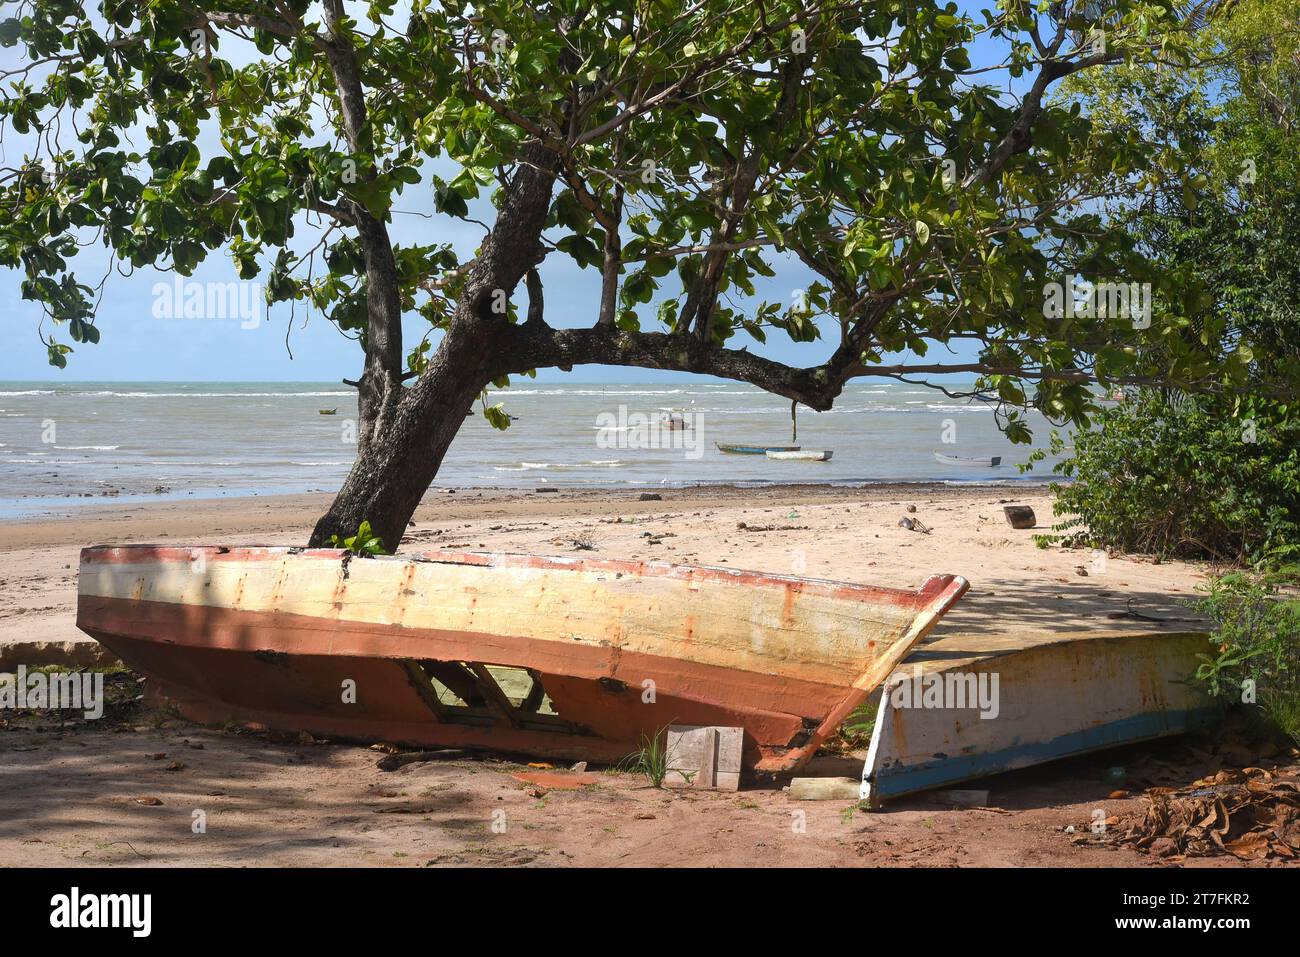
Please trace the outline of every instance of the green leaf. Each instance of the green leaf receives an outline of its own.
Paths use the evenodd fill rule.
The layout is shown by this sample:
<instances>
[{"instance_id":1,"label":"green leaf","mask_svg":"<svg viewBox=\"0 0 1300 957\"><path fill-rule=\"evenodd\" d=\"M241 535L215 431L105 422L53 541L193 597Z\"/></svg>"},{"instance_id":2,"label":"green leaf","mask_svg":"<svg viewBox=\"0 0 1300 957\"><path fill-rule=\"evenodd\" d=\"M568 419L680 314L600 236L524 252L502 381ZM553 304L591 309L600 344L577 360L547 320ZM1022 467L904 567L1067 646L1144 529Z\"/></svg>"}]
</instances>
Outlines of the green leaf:
<instances>
[{"instance_id":1,"label":"green leaf","mask_svg":"<svg viewBox=\"0 0 1300 957\"><path fill-rule=\"evenodd\" d=\"M341 540L337 534L332 535L330 539L330 546L337 548L342 548L351 554L361 557L370 557L389 554L385 548L381 538L373 533L369 520L363 520L360 525L356 534Z\"/></svg>"},{"instance_id":2,"label":"green leaf","mask_svg":"<svg viewBox=\"0 0 1300 957\"><path fill-rule=\"evenodd\" d=\"M15 18L6 18L0 22L0 46L7 47L11 47L16 45L22 33L22 25L21 21Z\"/></svg>"},{"instance_id":3,"label":"green leaf","mask_svg":"<svg viewBox=\"0 0 1300 957\"><path fill-rule=\"evenodd\" d=\"M505 410L503 404L499 403L491 406L485 406L483 411L486 419L494 429L503 431L509 429L511 422L511 417Z\"/></svg>"}]
</instances>

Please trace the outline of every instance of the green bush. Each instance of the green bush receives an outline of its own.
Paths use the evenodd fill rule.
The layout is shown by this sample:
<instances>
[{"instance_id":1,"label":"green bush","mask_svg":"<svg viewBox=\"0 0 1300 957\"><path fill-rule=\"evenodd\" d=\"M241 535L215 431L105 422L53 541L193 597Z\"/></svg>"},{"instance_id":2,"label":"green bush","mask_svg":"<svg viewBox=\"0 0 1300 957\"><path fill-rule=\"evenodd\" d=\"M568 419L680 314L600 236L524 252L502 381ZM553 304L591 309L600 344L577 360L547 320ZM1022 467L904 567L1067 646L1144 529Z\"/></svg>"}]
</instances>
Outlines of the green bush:
<instances>
[{"instance_id":1,"label":"green bush","mask_svg":"<svg viewBox=\"0 0 1300 957\"><path fill-rule=\"evenodd\" d=\"M1195 674L1212 696L1225 702L1257 706L1265 720L1300 746L1300 595L1293 587L1300 573L1298 568L1270 574L1235 572L1211 580L1196 608L1215 622L1212 653L1197 656L1203 661Z\"/></svg>"},{"instance_id":2,"label":"green bush","mask_svg":"<svg viewBox=\"0 0 1300 957\"><path fill-rule=\"evenodd\" d=\"M1294 411L1283 405L1253 402L1233 416L1218 402L1169 399L1154 391L1133 391L1119 404L1100 413L1092 429L1075 433L1073 454L1058 465L1055 471L1073 482L1054 485L1057 539L1074 546L1112 548L1120 551L1238 563L1263 559L1284 562L1300 554L1300 421ZM1053 438L1053 451L1058 454L1065 448L1059 436Z\"/></svg>"}]
</instances>

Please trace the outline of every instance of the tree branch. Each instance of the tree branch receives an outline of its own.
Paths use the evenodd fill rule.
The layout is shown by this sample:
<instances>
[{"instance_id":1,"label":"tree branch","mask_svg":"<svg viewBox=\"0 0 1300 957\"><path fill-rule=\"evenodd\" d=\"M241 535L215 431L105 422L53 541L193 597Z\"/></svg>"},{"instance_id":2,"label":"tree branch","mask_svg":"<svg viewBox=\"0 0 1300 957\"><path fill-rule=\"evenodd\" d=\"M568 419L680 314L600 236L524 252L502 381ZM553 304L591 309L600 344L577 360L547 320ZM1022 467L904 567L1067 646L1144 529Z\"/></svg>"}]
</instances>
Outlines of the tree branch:
<instances>
[{"instance_id":1,"label":"tree branch","mask_svg":"<svg viewBox=\"0 0 1300 957\"><path fill-rule=\"evenodd\" d=\"M371 426L400 396L404 363L402 342L401 301L395 257L386 225L359 202L348 202L365 258L367 319L365 336L366 362L360 390L360 406L363 425L360 441L366 441ZM349 147L355 155L371 155L372 137L369 131L367 109L355 51L343 30L345 12L342 0L325 0L325 19L330 35L323 48L336 84L341 113Z\"/></svg>"}]
</instances>

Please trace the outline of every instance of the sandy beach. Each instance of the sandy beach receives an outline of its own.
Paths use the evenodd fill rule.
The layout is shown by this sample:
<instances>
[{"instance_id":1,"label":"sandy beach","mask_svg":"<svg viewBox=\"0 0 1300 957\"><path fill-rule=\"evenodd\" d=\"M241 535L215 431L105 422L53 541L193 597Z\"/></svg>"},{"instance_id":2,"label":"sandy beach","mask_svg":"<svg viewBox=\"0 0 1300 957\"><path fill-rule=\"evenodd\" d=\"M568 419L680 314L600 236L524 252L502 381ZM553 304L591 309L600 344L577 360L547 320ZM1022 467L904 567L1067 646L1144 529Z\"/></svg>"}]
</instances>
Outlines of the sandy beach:
<instances>
[{"instance_id":1,"label":"sandy beach","mask_svg":"<svg viewBox=\"0 0 1300 957\"><path fill-rule=\"evenodd\" d=\"M402 545L402 551L442 548L564 554L583 552L601 557L709 564L910 588L934 573L961 574L972 590L943 621L939 634L956 630L992 604L1009 628L1018 621L1050 619L1056 629L1078 631L1108 627L1108 614L1123 611L1130 597L1152 615L1181 615L1205 569L1197 565L1113 557L1100 564L1089 552L1035 547L1033 536L1052 524L1050 494L1042 489L899 484L852 489L813 485L754 488L709 487L663 490L659 501L640 501L640 491L559 489L548 493L478 489L434 489L425 498ZM0 522L0 640L75 641L75 579L79 549L87 545L125 543L302 545L330 499L322 494L87 505L73 517ZM1029 504L1038 516L1038 529L1012 530L1003 517L1004 504ZM898 524L904 516L919 519L931 532L907 531Z\"/></svg>"},{"instance_id":2,"label":"sandy beach","mask_svg":"<svg viewBox=\"0 0 1300 957\"><path fill-rule=\"evenodd\" d=\"M832 802L796 804L775 787L728 793L665 793L627 774L568 775L488 756L462 754L386 772L375 766L384 753L360 746L292 740L279 735L205 729L139 704L135 675L112 678L120 702L100 724L33 716L3 722L0 746L7 753L0 777L0 864L175 864L230 865L622 864L987 865L1068 864L1072 866L1157 863L1114 841L1077 840L1099 800L1118 822L1141 811L1141 795L1115 791L1103 772L1117 762L1141 770L1144 780L1184 784L1225 759L1201 742L1179 739L1064 761L991 779L991 808L957 810L924 795L869 814ZM860 489L801 486L748 489L717 487L663 490L661 500L641 501L639 492L560 489L549 493L435 488L418 511L402 549L490 549L713 564L908 587L939 571L968 577L972 590L927 641L992 640L991 632L1098 632L1125 627L1125 611L1181 616L1206 568L1035 546L1032 530L1012 530L1001 515L1004 504L1030 505L1043 532L1052 519L1048 493L1001 487L884 485ZM77 550L88 543L302 544L327 498L303 496L89 506L72 517L0 523L0 649L72 654L94 648L75 628ZM819 756L809 773L858 775L862 754ZM494 810L504 810L510 825L504 834L490 828ZM190 826L196 809L210 824L200 840ZM923 522L929 534L899 527L904 516Z\"/></svg>"}]
</instances>

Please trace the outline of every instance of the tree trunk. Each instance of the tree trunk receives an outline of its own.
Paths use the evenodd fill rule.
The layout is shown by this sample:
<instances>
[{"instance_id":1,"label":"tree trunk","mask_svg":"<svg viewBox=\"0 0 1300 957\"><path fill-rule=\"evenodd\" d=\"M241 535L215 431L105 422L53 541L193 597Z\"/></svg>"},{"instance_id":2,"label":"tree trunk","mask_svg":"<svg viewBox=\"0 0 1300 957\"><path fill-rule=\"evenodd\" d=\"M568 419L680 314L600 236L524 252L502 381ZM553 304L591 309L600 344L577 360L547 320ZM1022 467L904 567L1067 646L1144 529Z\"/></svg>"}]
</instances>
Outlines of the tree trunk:
<instances>
[{"instance_id":1,"label":"tree trunk","mask_svg":"<svg viewBox=\"0 0 1300 957\"><path fill-rule=\"evenodd\" d=\"M400 310L396 310L397 282L386 233L379 231L366 239L368 281L386 290L386 296L367 296L371 327L379 317L389 347L382 351L380 339L367 340L367 365L359 401L361 416L357 461L329 511L316 525L309 544L325 546L334 534L342 538L355 534L361 522L368 521L389 552L396 551L408 523L477 396L490 382L506 373L531 368L533 363L520 364L518 329L494 305L509 295L540 259L540 236L551 200L557 156L537 143L525 148L523 161L505 194L495 227L483 242L470 269L453 320L431 362L411 389L401 390L399 372L393 372L392 342L400 349ZM540 293L535 304L533 330L540 322ZM540 281L529 283L530 292L540 290ZM395 368L400 371L400 350Z\"/></svg>"},{"instance_id":2,"label":"tree trunk","mask_svg":"<svg viewBox=\"0 0 1300 957\"><path fill-rule=\"evenodd\" d=\"M363 521L368 521L389 552L396 551L409 521L436 474L449 447L481 391L500 373L498 369L502 329L495 325L464 326L454 323L418 381L383 412L360 445L352 470L327 513L317 522L309 543L313 547L327 546L333 534L341 539L355 534Z\"/></svg>"}]
</instances>

